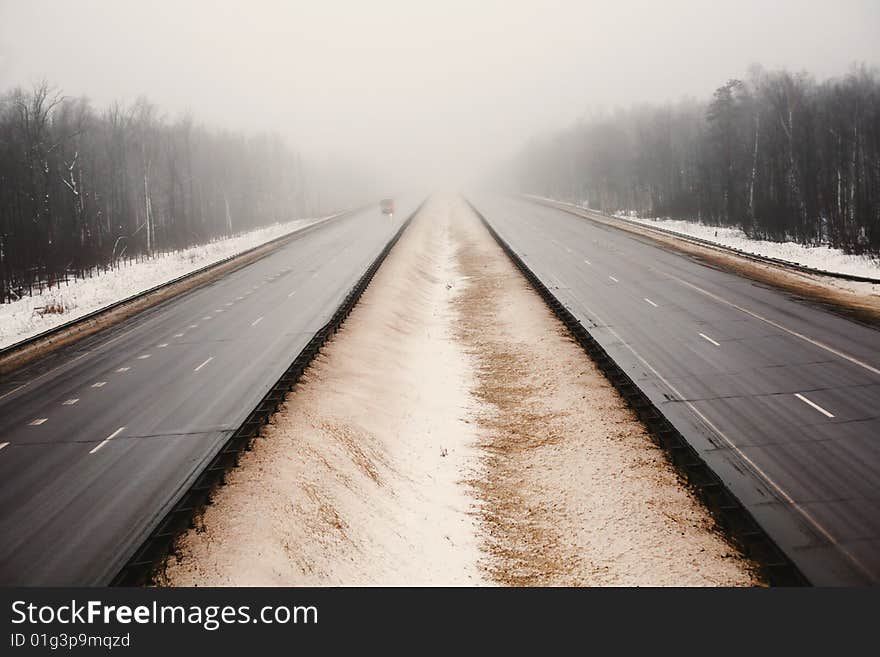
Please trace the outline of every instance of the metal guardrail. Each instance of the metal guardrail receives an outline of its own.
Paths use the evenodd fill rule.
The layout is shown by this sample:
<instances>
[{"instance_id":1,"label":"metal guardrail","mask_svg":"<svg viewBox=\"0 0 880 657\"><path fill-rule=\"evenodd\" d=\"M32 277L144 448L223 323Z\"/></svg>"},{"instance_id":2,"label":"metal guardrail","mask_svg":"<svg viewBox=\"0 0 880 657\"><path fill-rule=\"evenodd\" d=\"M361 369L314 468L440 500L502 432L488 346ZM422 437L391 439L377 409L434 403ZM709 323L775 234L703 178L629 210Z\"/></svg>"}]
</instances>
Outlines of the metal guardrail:
<instances>
[{"instance_id":1,"label":"metal guardrail","mask_svg":"<svg viewBox=\"0 0 880 657\"><path fill-rule=\"evenodd\" d=\"M0 349L0 362L18 352L41 342L49 342L53 339L98 319L120 308L160 291L230 263L237 259L246 257L258 250L282 244L286 241L315 229L335 219L360 211L365 208L352 208L323 218L273 239L217 261L145 290L132 295L35 335Z\"/></svg>"},{"instance_id":2,"label":"metal guardrail","mask_svg":"<svg viewBox=\"0 0 880 657\"><path fill-rule=\"evenodd\" d=\"M646 427L655 442L664 449L670 460L691 486L712 514L717 524L742 551L759 566L767 581L772 585L791 586L802 586L810 584L797 567L779 547L684 437L580 322L553 294L497 232L477 208L468 201L469 205L498 244L616 389Z\"/></svg>"},{"instance_id":3,"label":"metal guardrail","mask_svg":"<svg viewBox=\"0 0 880 657\"><path fill-rule=\"evenodd\" d=\"M158 568L172 551L176 538L191 527L193 518L207 506L213 493L224 481L226 473L237 466L241 453L249 448L305 371L327 341L336 332L353 309L387 256L424 204L423 202L404 222L356 283L328 322L320 328L239 427L213 457L188 489L184 491L156 527L146 532L143 542L111 582L111 586L138 586L149 582Z\"/></svg>"},{"instance_id":4,"label":"metal guardrail","mask_svg":"<svg viewBox=\"0 0 880 657\"><path fill-rule=\"evenodd\" d=\"M594 215L604 222L619 221L631 226L655 232L681 240L732 254L757 262L795 270L804 273L863 283L880 284L880 278L876 278L838 272L834 272L813 268L791 261L756 254L705 239L688 235L668 229L649 225L626 218L606 214L595 210L584 208L565 202L528 195L523 195L526 199L538 204L556 208L574 215L589 219Z\"/></svg>"}]
</instances>

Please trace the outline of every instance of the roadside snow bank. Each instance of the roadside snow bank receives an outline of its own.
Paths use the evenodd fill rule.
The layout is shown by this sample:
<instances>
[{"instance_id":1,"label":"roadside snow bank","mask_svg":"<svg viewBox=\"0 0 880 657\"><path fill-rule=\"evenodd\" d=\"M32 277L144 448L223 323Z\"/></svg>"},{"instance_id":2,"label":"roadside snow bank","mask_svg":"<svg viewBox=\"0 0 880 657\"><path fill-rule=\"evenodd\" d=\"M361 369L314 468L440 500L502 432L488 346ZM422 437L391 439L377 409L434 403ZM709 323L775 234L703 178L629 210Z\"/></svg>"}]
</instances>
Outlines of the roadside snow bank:
<instances>
[{"instance_id":1,"label":"roadside snow bank","mask_svg":"<svg viewBox=\"0 0 880 657\"><path fill-rule=\"evenodd\" d=\"M0 304L0 349L100 309L108 305L196 270L270 241L319 220L310 218L279 223L230 238L194 247L141 262L135 262L92 278L77 281L7 304ZM43 309L51 306L55 312L44 314Z\"/></svg>"},{"instance_id":2,"label":"roadside snow bank","mask_svg":"<svg viewBox=\"0 0 880 657\"><path fill-rule=\"evenodd\" d=\"M693 221L655 218L640 218L633 212L617 212L612 216L651 227L658 228L685 236L698 238L755 255L783 260L821 271L874 278L880 278L880 259L868 256L847 254L841 250L825 246L806 246L791 242L775 242L749 238L741 229L706 225ZM537 195L525 195L526 197L588 211L595 211L585 204L571 203Z\"/></svg>"},{"instance_id":3,"label":"roadside snow bank","mask_svg":"<svg viewBox=\"0 0 880 657\"><path fill-rule=\"evenodd\" d=\"M841 250L825 246L806 246L791 242L774 242L749 238L742 230L735 228L711 226L689 221L653 218L640 218L630 213L615 213L616 217L626 219L643 225L660 228L686 236L699 238L756 255L779 259L824 271L876 278L880 278L880 261L867 256L847 254Z\"/></svg>"}]
</instances>

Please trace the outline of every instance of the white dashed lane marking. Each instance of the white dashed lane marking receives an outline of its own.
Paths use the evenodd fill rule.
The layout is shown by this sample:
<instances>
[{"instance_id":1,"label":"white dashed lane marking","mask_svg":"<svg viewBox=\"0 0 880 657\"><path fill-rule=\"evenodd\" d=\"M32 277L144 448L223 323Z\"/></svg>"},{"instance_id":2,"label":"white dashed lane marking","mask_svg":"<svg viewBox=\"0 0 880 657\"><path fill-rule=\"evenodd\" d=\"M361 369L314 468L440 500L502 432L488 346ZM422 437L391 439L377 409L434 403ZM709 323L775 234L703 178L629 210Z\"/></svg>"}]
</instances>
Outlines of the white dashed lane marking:
<instances>
[{"instance_id":1,"label":"white dashed lane marking","mask_svg":"<svg viewBox=\"0 0 880 657\"><path fill-rule=\"evenodd\" d=\"M786 327L742 306L738 305L687 281L667 273L669 277L713 299L729 306L798 338L854 364L876 375L880 375L880 369L875 367L856 358L851 355L836 349L824 343Z\"/></svg>"},{"instance_id":2,"label":"white dashed lane marking","mask_svg":"<svg viewBox=\"0 0 880 657\"><path fill-rule=\"evenodd\" d=\"M184 333L179 333L172 336L175 338L179 338L184 337Z\"/></svg>"},{"instance_id":3,"label":"white dashed lane marking","mask_svg":"<svg viewBox=\"0 0 880 657\"><path fill-rule=\"evenodd\" d=\"M816 410L824 415L829 418L835 418L834 414L833 414L799 393L795 393L794 396Z\"/></svg>"},{"instance_id":4,"label":"white dashed lane marking","mask_svg":"<svg viewBox=\"0 0 880 657\"><path fill-rule=\"evenodd\" d=\"M95 383L90 387L95 388L99 388L105 386L107 382L105 381L100 381Z\"/></svg>"},{"instance_id":5,"label":"white dashed lane marking","mask_svg":"<svg viewBox=\"0 0 880 657\"><path fill-rule=\"evenodd\" d=\"M264 317L262 316L261 316L255 320L251 325L252 327L257 325L258 324L262 321Z\"/></svg>"},{"instance_id":6,"label":"white dashed lane marking","mask_svg":"<svg viewBox=\"0 0 880 657\"><path fill-rule=\"evenodd\" d=\"M618 284L619 280L613 276L609 275L608 278L612 281Z\"/></svg>"},{"instance_id":7,"label":"white dashed lane marking","mask_svg":"<svg viewBox=\"0 0 880 657\"><path fill-rule=\"evenodd\" d=\"M141 360L148 359L152 355L148 354L143 354L137 357L137 358Z\"/></svg>"},{"instance_id":8,"label":"white dashed lane marking","mask_svg":"<svg viewBox=\"0 0 880 657\"><path fill-rule=\"evenodd\" d=\"M650 299L648 298L644 298L644 301L648 303L650 305L656 308L658 305Z\"/></svg>"},{"instance_id":9,"label":"white dashed lane marking","mask_svg":"<svg viewBox=\"0 0 880 657\"><path fill-rule=\"evenodd\" d=\"M192 371L197 372L213 360L213 357L210 357L207 359L199 365Z\"/></svg>"},{"instance_id":10,"label":"white dashed lane marking","mask_svg":"<svg viewBox=\"0 0 880 657\"><path fill-rule=\"evenodd\" d=\"M11 443L7 442L3 442L1 443L0 444L0 450L1 450L6 447Z\"/></svg>"},{"instance_id":11,"label":"white dashed lane marking","mask_svg":"<svg viewBox=\"0 0 880 657\"><path fill-rule=\"evenodd\" d=\"M157 345L157 348L164 348L168 347L168 343L161 343Z\"/></svg>"},{"instance_id":12,"label":"white dashed lane marking","mask_svg":"<svg viewBox=\"0 0 880 657\"><path fill-rule=\"evenodd\" d=\"M41 425L46 422L49 418L39 418L33 420L28 424L31 426L37 426Z\"/></svg>"},{"instance_id":13,"label":"white dashed lane marking","mask_svg":"<svg viewBox=\"0 0 880 657\"><path fill-rule=\"evenodd\" d=\"M588 265L592 265L591 261L587 259L584 259L584 263Z\"/></svg>"},{"instance_id":14,"label":"white dashed lane marking","mask_svg":"<svg viewBox=\"0 0 880 657\"><path fill-rule=\"evenodd\" d=\"M89 452L93 454L99 450L106 444L118 435L126 428L124 427L120 427L106 438Z\"/></svg>"},{"instance_id":15,"label":"white dashed lane marking","mask_svg":"<svg viewBox=\"0 0 880 657\"><path fill-rule=\"evenodd\" d=\"M702 333L697 334L707 341L716 346L720 346L720 343L719 343L706 335Z\"/></svg>"},{"instance_id":16,"label":"white dashed lane marking","mask_svg":"<svg viewBox=\"0 0 880 657\"><path fill-rule=\"evenodd\" d=\"M125 367L120 367L116 369L116 372L119 373L123 373L129 371L131 368L127 366L123 366Z\"/></svg>"},{"instance_id":17,"label":"white dashed lane marking","mask_svg":"<svg viewBox=\"0 0 880 657\"><path fill-rule=\"evenodd\" d=\"M76 404L79 400L78 398L70 398L72 399L68 399L63 402L62 401L62 405L68 405L68 406Z\"/></svg>"}]
</instances>

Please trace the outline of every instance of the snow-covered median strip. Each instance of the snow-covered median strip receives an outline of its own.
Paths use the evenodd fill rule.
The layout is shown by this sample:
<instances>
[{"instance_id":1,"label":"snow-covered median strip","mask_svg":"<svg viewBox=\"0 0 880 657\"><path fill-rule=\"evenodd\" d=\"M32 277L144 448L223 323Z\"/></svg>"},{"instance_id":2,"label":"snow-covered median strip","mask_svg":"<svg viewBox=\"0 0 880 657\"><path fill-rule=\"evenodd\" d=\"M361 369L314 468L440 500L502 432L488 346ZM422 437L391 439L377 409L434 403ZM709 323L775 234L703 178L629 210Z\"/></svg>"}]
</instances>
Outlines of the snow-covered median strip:
<instances>
[{"instance_id":1,"label":"snow-covered median strip","mask_svg":"<svg viewBox=\"0 0 880 657\"><path fill-rule=\"evenodd\" d=\"M217 491L198 525L182 536L157 583L178 586L571 585L749 585L757 583L750 563L715 531L713 519L662 456L632 412L504 254L461 198L430 199L393 249L343 327L325 347L265 431Z\"/></svg>"},{"instance_id":2,"label":"snow-covered median strip","mask_svg":"<svg viewBox=\"0 0 880 657\"><path fill-rule=\"evenodd\" d=\"M320 218L308 218L279 223L236 236L153 258L142 262L134 262L89 279L72 281L68 284L6 304L0 304L0 348L6 347L105 307L111 304L253 248L321 220ZM64 311L49 313L43 311L48 307Z\"/></svg>"},{"instance_id":3,"label":"snow-covered median strip","mask_svg":"<svg viewBox=\"0 0 880 657\"><path fill-rule=\"evenodd\" d=\"M640 218L630 213L615 213L616 217L644 225L661 229L687 237L694 237L739 250L754 255L782 260L813 269L835 273L880 279L880 261L869 256L848 254L839 249L823 246L806 246L791 242L774 242L749 238L743 231L737 228L711 226L689 221L668 219L650 219Z\"/></svg>"}]
</instances>

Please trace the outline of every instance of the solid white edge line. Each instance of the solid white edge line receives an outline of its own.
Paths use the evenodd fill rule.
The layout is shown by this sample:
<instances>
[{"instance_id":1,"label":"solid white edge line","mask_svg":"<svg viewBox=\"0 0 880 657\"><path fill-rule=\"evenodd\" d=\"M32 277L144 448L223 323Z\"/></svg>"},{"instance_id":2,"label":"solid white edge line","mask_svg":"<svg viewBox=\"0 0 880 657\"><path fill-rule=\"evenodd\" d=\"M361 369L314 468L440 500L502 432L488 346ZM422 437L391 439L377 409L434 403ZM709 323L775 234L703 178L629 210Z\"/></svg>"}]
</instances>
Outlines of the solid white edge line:
<instances>
[{"instance_id":1,"label":"solid white edge line","mask_svg":"<svg viewBox=\"0 0 880 657\"><path fill-rule=\"evenodd\" d=\"M836 416L814 402L807 398L803 395L799 393L795 393L794 396L824 415L829 418L833 418Z\"/></svg>"},{"instance_id":2,"label":"solid white edge line","mask_svg":"<svg viewBox=\"0 0 880 657\"><path fill-rule=\"evenodd\" d=\"M89 452L90 454L94 454L99 450L107 443L121 433L126 427L120 427L111 434Z\"/></svg>"},{"instance_id":3,"label":"solid white edge line","mask_svg":"<svg viewBox=\"0 0 880 657\"><path fill-rule=\"evenodd\" d=\"M720 343L719 343L706 335L702 333L698 333L698 335L706 340L712 344L720 347Z\"/></svg>"},{"instance_id":4,"label":"solid white edge line","mask_svg":"<svg viewBox=\"0 0 880 657\"><path fill-rule=\"evenodd\" d=\"M198 366L192 371L197 372L210 362L213 360L213 356L211 357L210 357Z\"/></svg>"}]
</instances>

